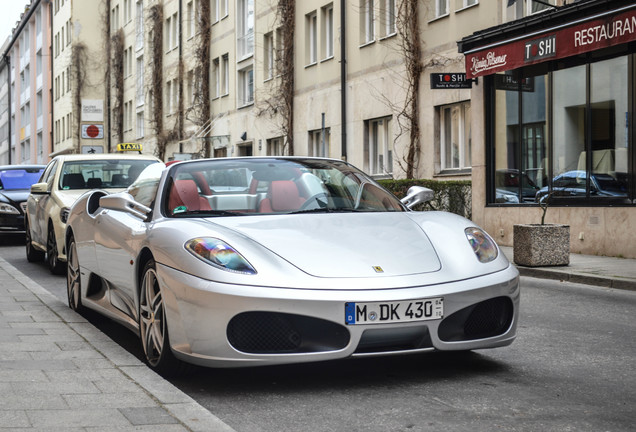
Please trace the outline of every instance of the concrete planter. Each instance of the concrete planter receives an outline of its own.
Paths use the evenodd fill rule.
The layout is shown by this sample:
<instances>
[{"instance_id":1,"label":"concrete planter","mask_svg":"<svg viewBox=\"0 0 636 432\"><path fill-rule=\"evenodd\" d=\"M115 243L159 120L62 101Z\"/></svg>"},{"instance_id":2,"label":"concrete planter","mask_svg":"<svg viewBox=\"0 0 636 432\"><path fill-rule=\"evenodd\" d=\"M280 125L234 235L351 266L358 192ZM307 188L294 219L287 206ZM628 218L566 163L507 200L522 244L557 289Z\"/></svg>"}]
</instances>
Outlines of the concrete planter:
<instances>
[{"instance_id":1,"label":"concrete planter","mask_svg":"<svg viewBox=\"0 0 636 432\"><path fill-rule=\"evenodd\" d=\"M570 246L570 229L569 225L554 224L518 224L513 226L513 246L514 262L519 265L532 267L551 266L564 266L569 264Z\"/></svg>"}]
</instances>

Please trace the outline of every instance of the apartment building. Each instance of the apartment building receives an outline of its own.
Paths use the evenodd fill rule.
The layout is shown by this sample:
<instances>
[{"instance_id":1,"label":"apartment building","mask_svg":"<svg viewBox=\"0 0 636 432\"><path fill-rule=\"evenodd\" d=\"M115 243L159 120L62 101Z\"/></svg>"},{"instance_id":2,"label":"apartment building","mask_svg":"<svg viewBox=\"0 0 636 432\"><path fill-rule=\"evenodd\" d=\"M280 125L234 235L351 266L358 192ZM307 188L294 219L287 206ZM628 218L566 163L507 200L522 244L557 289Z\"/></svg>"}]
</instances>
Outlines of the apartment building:
<instances>
[{"instance_id":1,"label":"apartment building","mask_svg":"<svg viewBox=\"0 0 636 432\"><path fill-rule=\"evenodd\" d=\"M65 0L54 0L49 3L52 16L51 44L52 70L52 115L53 121L52 156L67 153L99 153L111 151L107 137L108 124L106 90L108 55L107 21L108 13L104 2L81 2Z\"/></svg>"},{"instance_id":2,"label":"apartment building","mask_svg":"<svg viewBox=\"0 0 636 432\"><path fill-rule=\"evenodd\" d=\"M9 79L10 69L10 63L3 58L0 62L0 165L10 164L10 142L9 138L11 126L10 121L10 112L9 108L10 104L10 95L9 91L10 85ZM7 38L0 48L0 52L4 53L10 42L10 38Z\"/></svg>"},{"instance_id":3,"label":"apartment building","mask_svg":"<svg viewBox=\"0 0 636 432\"><path fill-rule=\"evenodd\" d=\"M50 76L50 58L48 54L50 46L50 18L48 5L44 2L34 0L17 19L17 24L2 51L3 56L1 69L0 96L2 100L0 107L0 163L22 164L31 163L44 163L48 161L50 150L50 139L52 128L49 115L51 83Z\"/></svg>"}]
</instances>

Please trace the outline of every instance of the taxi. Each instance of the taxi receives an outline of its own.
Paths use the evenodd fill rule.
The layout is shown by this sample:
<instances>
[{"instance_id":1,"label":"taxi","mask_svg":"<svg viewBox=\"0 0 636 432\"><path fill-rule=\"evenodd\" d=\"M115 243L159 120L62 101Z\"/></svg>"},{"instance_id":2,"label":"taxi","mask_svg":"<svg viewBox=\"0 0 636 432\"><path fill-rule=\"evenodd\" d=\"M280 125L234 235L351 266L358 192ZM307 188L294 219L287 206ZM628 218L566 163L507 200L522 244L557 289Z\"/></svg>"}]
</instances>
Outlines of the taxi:
<instances>
[{"instance_id":1,"label":"taxi","mask_svg":"<svg viewBox=\"0 0 636 432\"><path fill-rule=\"evenodd\" d=\"M80 196L91 189L100 189L110 193L122 191L134 181L142 170L150 164L161 162L156 156L124 153L123 151L141 151L141 145L131 143L117 148L123 152L110 154L77 154L56 156L47 165L38 182L32 185L27 201L25 219L26 245L26 255L29 262L37 262L45 259L52 274L63 274L66 269L66 252L64 246L64 235L69 209Z\"/></svg>"}]
</instances>

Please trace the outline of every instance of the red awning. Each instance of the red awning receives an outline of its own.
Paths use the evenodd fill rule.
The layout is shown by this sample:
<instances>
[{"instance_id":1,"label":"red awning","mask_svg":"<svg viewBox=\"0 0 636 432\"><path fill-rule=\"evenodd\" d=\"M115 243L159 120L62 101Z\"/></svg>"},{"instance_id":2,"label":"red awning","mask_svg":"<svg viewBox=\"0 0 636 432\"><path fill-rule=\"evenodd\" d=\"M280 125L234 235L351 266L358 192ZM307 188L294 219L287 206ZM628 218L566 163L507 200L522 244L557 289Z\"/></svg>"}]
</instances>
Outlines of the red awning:
<instances>
[{"instance_id":1,"label":"red awning","mask_svg":"<svg viewBox=\"0 0 636 432\"><path fill-rule=\"evenodd\" d=\"M538 33L526 35L520 38L499 42L483 47L479 47L465 53L467 78L472 78L518 68L550 60L563 58L629 42L636 40L636 6L630 6L619 10L608 12Z\"/></svg>"}]
</instances>

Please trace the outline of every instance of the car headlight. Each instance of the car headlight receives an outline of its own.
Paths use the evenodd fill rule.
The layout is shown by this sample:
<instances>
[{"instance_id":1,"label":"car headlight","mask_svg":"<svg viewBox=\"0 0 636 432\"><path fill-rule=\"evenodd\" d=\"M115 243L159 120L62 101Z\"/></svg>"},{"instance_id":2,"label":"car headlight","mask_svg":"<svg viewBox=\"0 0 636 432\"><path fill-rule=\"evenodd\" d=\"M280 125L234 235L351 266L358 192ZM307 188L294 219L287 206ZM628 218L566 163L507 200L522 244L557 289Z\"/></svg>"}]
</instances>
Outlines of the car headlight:
<instances>
[{"instance_id":1,"label":"car headlight","mask_svg":"<svg viewBox=\"0 0 636 432\"><path fill-rule=\"evenodd\" d=\"M13 206L7 203L0 203L0 213L3 214L20 214L19 210Z\"/></svg>"},{"instance_id":2,"label":"car headlight","mask_svg":"<svg viewBox=\"0 0 636 432\"><path fill-rule=\"evenodd\" d=\"M193 255L207 263L224 270L245 274L256 274L257 272L245 258L233 248L217 238L195 238L186 242L185 247Z\"/></svg>"},{"instance_id":3,"label":"car headlight","mask_svg":"<svg viewBox=\"0 0 636 432\"><path fill-rule=\"evenodd\" d=\"M66 207L65 207L60 210L60 219L62 223L66 224L70 213L70 208Z\"/></svg>"},{"instance_id":4,"label":"car headlight","mask_svg":"<svg viewBox=\"0 0 636 432\"><path fill-rule=\"evenodd\" d=\"M494 241L481 229L474 227L464 229L466 236L475 254L481 263L486 263L492 261L498 256L498 249Z\"/></svg>"}]
</instances>

